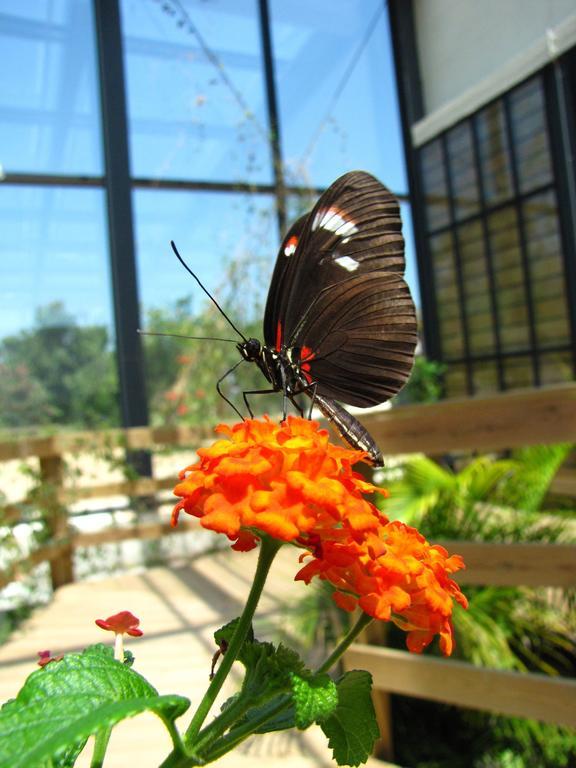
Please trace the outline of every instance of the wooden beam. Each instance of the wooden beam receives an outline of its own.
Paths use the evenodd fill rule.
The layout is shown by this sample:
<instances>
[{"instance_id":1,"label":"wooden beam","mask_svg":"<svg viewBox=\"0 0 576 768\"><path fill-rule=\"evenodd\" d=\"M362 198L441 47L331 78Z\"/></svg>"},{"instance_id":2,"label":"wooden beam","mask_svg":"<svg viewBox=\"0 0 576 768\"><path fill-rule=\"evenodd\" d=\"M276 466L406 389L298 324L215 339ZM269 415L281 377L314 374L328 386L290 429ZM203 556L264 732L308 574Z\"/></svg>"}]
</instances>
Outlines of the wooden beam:
<instances>
[{"instance_id":1,"label":"wooden beam","mask_svg":"<svg viewBox=\"0 0 576 768\"><path fill-rule=\"evenodd\" d=\"M441 542L449 552L462 555L467 569L457 573L454 578L461 584L500 586L547 586L568 588L576 586L576 545L560 544L514 543L485 543L457 541Z\"/></svg>"},{"instance_id":2,"label":"wooden beam","mask_svg":"<svg viewBox=\"0 0 576 768\"><path fill-rule=\"evenodd\" d=\"M141 427L81 432L62 432L48 437L17 437L0 441L0 461L5 461L30 457L46 457L64 455L68 453L88 453L100 449L123 448L134 450L151 448L158 445L184 446L197 446L215 434L211 426L203 427L161 427L157 428Z\"/></svg>"},{"instance_id":3,"label":"wooden beam","mask_svg":"<svg viewBox=\"0 0 576 768\"><path fill-rule=\"evenodd\" d=\"M569 468L561 468L553 479L550 486L550 491L553 493L572 497L576 497L576 470Z\"/></svg>"},{"instance_id":4,"label":"wooden beam","mask_svg":"<svg viewBox=\"0 0 576 768\"><path fill-rule=\"evenodd\" d=\"M377 442L384 455L419 452L429 454L435 454L453 451L484 451L501 450L529 445L576 441L576 383L565 385L503 393L488 397L477 397L431 404L399 407L360 418Z\"/></svg>"},{"instance_id":5,"label":"wooden beam","mask_svg":"<svg viewBox=\"0 0 576 768\"><path fill-rule=\"evenodd\" d=\"M142 540L157 539L161 536L188 533L198 529L198 523L192 519L181 519L177 527L172 528L169 522L157 522L142 524L138 524L128 527L108 528L104 530L90 533L79 533L61 540L40 547L24 558L12 564L6 569L0 572L0 589L17 580L27 575L37 566L45 562L55 563L72 548L85 547L136 539Z\"/></svg>"},{"instance_id":6,"label":"wooden beam","mask_svg":"<svg viewBox=\"0 0 576 768\"><path fill-rule=\"evenodd\" d=\"M378 413L359 414L359 418L369 429L385 454L421 452L431 454L463 450L499 450L527 445L569 441L576 441L576 382L537 389L529 389L423 405L401 406ZM0 461L36 456L43 457L117 446L137 450L151 448L156 445L193 446L213 436L213 428L208 427L145 427L97 432L63 433L47 437L21 438L0 441Z\"/></svg>"},{"instance_id":7,"label":"wooden beam","mask_svg":"<svg viewBox=\"0 0 576 768\"><path fill-rule=\"evenodd\" d=\"M576 727L576 680L571 678L554 678L539 674L528 674L482 668L458 661L433 658L390 649L358 644L354 644L344 656L345 669L367 669L372 675L376 689L509 716L524 717L558 725Z\"/></svg>"},{"instance_id":8,"label":"wooden beam","mask_svg":"<svg viewBox=\"0 0 576 768\"><path fill-rule=\"evenodd\" d=\"M178 526L172 528L169 522L157 522L133 525L128 527L108 528L101 531L76 534L73 540L75 548L92 546L134 539L142 540L157 539L167 535L181 534L198 530L198 523L193 520L183 520L179 521Z\"/></svg>"}]
</instances>

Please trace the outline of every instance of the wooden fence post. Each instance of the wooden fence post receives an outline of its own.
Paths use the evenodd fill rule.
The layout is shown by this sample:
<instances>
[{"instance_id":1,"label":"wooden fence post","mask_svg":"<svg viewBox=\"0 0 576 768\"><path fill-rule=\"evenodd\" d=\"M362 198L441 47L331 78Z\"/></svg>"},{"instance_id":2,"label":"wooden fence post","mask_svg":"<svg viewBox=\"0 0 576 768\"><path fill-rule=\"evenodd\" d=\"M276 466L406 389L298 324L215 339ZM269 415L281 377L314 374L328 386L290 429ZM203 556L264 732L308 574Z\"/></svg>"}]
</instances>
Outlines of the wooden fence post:
<instances>
[{"instance_id":1,"label":"wooden fence post","mask_svg":"<svg viewBox=\"0 0 576 768\"><path fill-rule=\"evenodd\" d=\"M41 501L47 529L50 534L52 540L59 542L66 539L70 534L67 508L60 502L59 491L63 488L64 476L64 460L59 454L40 458L40 474L42 486L41 493ZM71 542L63 548L58 558L51 560L50 565L52 586L54 590L64 585L74 582L73 561L73 549Z\"/></svg>"}]
</instances>

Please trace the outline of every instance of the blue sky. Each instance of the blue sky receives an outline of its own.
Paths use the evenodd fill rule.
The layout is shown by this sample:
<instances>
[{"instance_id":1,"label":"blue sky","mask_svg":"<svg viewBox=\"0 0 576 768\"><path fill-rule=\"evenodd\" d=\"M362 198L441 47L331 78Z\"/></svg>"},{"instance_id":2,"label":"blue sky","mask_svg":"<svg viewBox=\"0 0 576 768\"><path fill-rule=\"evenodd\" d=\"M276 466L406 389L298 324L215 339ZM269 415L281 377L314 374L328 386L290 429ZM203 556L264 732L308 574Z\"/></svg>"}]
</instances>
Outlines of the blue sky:
<instances>
[{"instance_id":1,"label":"blue sky","mask_svg":"<svg viewBox=\"0 0 576 768\"><path fill-rule=\"evenodd\" d=\"M122 0L132 174L149 178L271 182L270 145L267 136L265 91L255 0L192 0L184 3L185 17L170 15L154 0ZM291 183L328 185L343 172L358 167L372 172L396 193L407 191L386 12L382 0L270 0L281 143L287 178ZM90 0L40 0L18 3L0 0L0 163L5 171L100 175L103 171L93 26ZM80 323L111 323L111 303L107 256L104 195L101 189L49 189L0 186L0 218L3 234L0 246L0 335L31 326L36 308L60 299ZM142 309L167 306L177 298L190 294L200 301L196 288L173 256L168 243L173 238L193 268L213 291L226 291L226 264L237 258L255 261L257 268L251 294L263 302L279 239L271 197L138 189L133 197ZM410 223L405 216L408 267L406 276L418 298Z\"/></svg>"}]
</instances>

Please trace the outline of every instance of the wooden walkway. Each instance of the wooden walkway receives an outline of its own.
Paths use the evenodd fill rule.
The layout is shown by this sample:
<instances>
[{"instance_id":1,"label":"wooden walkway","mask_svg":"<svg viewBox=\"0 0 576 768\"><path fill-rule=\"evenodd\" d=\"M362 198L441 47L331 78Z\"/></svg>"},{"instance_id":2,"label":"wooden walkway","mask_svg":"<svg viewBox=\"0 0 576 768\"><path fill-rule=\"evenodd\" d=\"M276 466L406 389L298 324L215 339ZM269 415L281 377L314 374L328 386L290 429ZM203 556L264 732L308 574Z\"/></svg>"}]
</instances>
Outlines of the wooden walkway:
<instances>
[{"instance_id":1,"label":"wooden walkway","mask_svg":"<svg viewBox=\"0 0 576 768\"><path fill-rule=\"evenodd\" d=\"M144 636L136 639L128 638L127 646L136 656L135 666L162 694L177 693L193 699L205 690L214 646L212 634L215 629L236 616L249 589L256 561L255 553L233 553L227 550L197 558L189 564L170 568L160 567L107 579L72 584L57 591L52 602L32 615L0 650L0 700L4 701L17 693L27 675L36 669L37 651L47 649L54 653L78 650L91 643L108 641L108 637L94 625L94 620L127 609L140 618ZM246 768L258 760L268 768L320 768L335 766L320 728L314 727L303 733L288 732L256 737L247 741L243 751L226 756L217 763L222 766ZM105 768L124 768L129 765L141 768L157 768L170 749L170 740L160 720L150 713L123 722L114 730ZM288 605L304 597L306 586L292 581L297 567L297 551L285 546L275 562L267 591L262 598L255 627L259 639L278 639L276 627L281 627ZM89 753L81 756L78 766L89 767ZM222 692L221 700L225 699L234 689L230 687ZM384 766L380 761L369 761L374 766Z\"/></svg>"}]
</instances>

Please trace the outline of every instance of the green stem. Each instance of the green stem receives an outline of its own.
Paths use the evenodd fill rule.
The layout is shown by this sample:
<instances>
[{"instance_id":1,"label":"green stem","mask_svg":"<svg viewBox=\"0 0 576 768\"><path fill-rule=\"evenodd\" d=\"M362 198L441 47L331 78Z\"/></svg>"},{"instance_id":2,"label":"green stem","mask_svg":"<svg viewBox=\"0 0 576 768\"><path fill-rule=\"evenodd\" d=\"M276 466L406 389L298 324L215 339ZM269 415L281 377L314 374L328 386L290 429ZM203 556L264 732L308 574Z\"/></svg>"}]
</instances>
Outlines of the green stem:
<instances>
[{"instance_id":1,"label":"green stem","mask_svg":"<svg viewBox=\"0 0 576 768\"><path fill-rule=\"evenodd\" d=\"M346 636L342 640L330 655L316 671L318 673L323 673L328 671L340 658L357 637L372 621L373 617L363 612L354 626Z\"/></svg>"},{"instance_id":2,"label":"green stem","mask_svg":"<svg viewBox=\"0 0 576 768\"><path fill-rule=\"evenodd\" d=\"M106 751L112 730L111 726L98 731L96 735L90 768L102 768Z\"/></svg>"},{"instance_id":3,"label":"green stem","mask_svg":"<svg viewBox=\"0 0 576 768\"><path fill-rule=\"evenodd\" d=\"M184 741L188 747L192 745L197 737L201 727L213 704L233 664L241 650L252 623L252 619L264 586L270 567L277 552L282 543L270 538L262 538L257 567L252 586L245 607L229 645L213 678L185 734Z\"/></svg>"},{"instance_id":4,"label":"green stem","mask_svg":"<svg viewBox=\"0 0 576 768\"><path fill-rule=\"evenodd\" d=\"M212 748L202 755L207 763L212 762L227 753L255 732L262 724L281 713L291 705L291 700L281 702L276 708L270 710L258 720L253 720L234 729L228 734L213 744ZM320 667L315 671L319 674L326 672L337 662L347 649L358 636L371 622L374 618L363 612L354 626Z\"/></svg>"},{"instance_id":5,"label":"green stem","mask_svg":"<svg viewBox=\"0 0 576 768\"><path fill-rule=\"evenodd\" d=\"M259 718L239 726L215 743L209 751L202 756L207 763L215 761L234 748L250 736L260 727L265 723L279 714L288 707L290 706L290 701L284 701L275 708L270 710Z\"/></svg>"}]
</instances>

